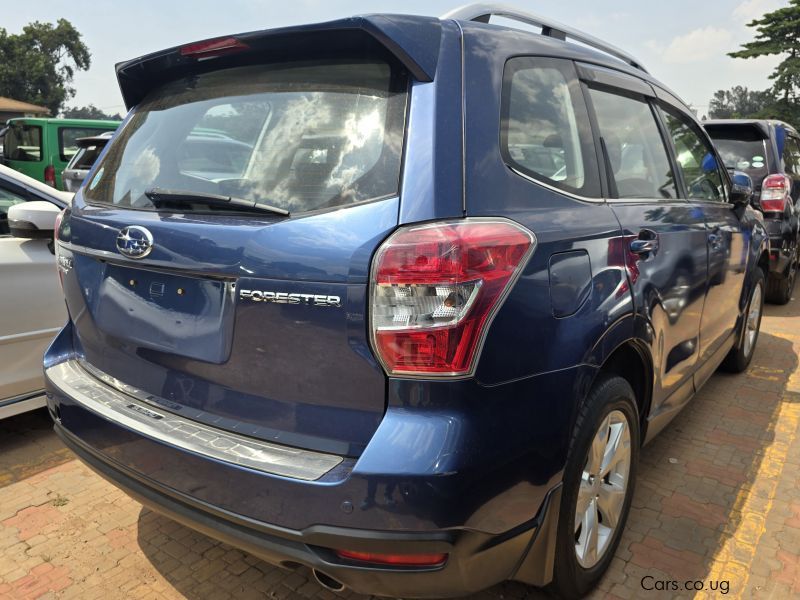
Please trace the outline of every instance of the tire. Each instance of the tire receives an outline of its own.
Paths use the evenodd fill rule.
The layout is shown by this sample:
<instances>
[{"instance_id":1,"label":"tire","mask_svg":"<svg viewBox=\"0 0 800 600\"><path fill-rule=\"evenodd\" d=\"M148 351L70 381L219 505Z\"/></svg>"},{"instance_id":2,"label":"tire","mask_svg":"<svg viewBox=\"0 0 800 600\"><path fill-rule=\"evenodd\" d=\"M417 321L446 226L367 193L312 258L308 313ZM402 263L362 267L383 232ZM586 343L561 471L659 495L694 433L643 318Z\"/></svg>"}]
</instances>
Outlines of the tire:
<instances>
[{"instance_id":1,"label":"tire","mask_svg":"<svg viewBox=\"0 0 800 600\"><path fill-rule=\"evenodd\" d=\"M753 275L753 279L744 319L737 344L731 350L722 363L721 368L727 372L738 373L745 371L751 362L759 336L761 319L763 314L765 277L763 271L759 268L755 268Z\"/></svg>"},{"instance_id":2,"label":"tire","mask_svg":"<svg viewBox=\"0 0 800 600\"><path fill-rule=\"evenodd\" d=\"M629 383L621 377L601 373L579 411L569 450L565 471L556 544L553 581L549 587L557 596L564 598L579 598L589 592L604 574L613 558L628 516L635 483L640 445L639 417L634 393ZM619 462L605 460L605 451L601 459L599 452L589 453L592 447L609 451L617 433L620 451L612 454ZM591 544L591 518L595 514L594 527L597 543ZM603 473L603 469L608 467L612 470L602 477L589 477L592 471ZM579 498L586 509L581 508L582 519L577 514ZM627 462L627 477L621 477ZM593 545L598 552L591 553Z\"/></svg>"},{"instance_id":3,"label":"tire","mask_svg":"<svg viewBox=\"0 0 800 600\"><path fill-rule=\"evenodd\" d=\"M795 286L798 267L797 257L795 252L795 256L787 274L785 277L776 277L772 275L768 276L766 291L766 300L772 304L785 305L791 300Z\"/></svg>"}]
</instances>

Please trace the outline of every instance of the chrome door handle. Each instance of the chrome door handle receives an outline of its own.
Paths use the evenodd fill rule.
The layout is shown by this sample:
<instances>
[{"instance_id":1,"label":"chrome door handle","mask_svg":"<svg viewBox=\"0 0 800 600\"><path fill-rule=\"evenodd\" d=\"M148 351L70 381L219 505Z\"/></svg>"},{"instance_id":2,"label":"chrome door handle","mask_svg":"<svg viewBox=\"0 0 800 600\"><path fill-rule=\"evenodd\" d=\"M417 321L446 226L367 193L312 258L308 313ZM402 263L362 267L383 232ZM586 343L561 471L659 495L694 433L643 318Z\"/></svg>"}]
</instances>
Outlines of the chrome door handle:
<instances>
[{"instance_id":1,"label":"chrome door handle","mask_svg":"<svg viewBox=\"0 0 800 600\"><path fill-rule=\"evenodd\" d=\"M656 251L659 245L657 239L636 239L630 242L630 251L635 254L640 255L649 254Z\"/></svg>"}]
</instances>

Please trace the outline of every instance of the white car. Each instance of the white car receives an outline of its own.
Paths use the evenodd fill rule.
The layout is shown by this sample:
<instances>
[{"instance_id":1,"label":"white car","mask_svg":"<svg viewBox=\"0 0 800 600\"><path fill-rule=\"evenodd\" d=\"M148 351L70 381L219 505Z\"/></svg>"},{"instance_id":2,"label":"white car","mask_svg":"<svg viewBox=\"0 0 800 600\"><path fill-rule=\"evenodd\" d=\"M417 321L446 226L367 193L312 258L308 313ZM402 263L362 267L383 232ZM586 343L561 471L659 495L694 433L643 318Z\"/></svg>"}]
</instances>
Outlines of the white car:
<instances>
[{"instance_id":1,"label":"white car","mask_svg":"<svg viewBox=\"0 0 800 600\"><path fill-rule=\"evenodd\" d=\"M58 278L52 244L53 230L57 215L71 202L72 194L58 191L21 173L0 165L0 419L45 406L42 361L44 351L66 320L67 314Z\"/></svg>"}]
</instances>

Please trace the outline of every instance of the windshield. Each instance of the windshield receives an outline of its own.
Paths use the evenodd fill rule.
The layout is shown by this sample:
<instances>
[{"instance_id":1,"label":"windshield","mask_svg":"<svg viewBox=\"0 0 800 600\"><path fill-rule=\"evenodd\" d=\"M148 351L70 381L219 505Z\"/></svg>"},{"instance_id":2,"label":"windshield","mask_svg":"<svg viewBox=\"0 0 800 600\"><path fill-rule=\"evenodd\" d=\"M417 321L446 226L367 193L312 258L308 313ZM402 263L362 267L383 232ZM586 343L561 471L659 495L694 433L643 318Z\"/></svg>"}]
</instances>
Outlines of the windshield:
<instances>
[{"instance_id":1,"label":"windshield","mask_svg":"<svg viewBox=\"0 0 800 600\"><path fill-rule=\"evenodd\" d=\"M726 168L742 171L748 174L757 186L769 173L767 162L767 152L765 143L763 139L752 134L749 129L742 131L740 135L729 129L723 132L717 132L709 127L709 133L724 163Z\"/></svg>"},{"instance_id":2,"label":"windshield","mask_svg":"<svg viewBox=\"0 0 800 600\"><path fill-rule=\"evenodd\" d=\"M135 208L155 209L145 192L152 189L230 196L295 212L324 209L398 193L405 109L405 82L399 81L388 64L376 61L319 62L248 66L200 74L167 84L149 95L116 137L84 193L88 201Z\"/></svg>"}]
</instances>

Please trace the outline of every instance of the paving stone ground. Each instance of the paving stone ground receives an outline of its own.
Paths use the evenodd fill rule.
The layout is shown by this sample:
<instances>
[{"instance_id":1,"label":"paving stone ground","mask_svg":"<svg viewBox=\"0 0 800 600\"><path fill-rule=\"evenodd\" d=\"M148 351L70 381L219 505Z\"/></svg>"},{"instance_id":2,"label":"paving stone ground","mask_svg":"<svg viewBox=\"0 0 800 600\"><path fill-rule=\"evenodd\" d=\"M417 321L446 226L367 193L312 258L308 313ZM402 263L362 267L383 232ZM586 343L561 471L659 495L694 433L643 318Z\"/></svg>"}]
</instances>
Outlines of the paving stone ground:
<instances>
[{"instance_id":1,"label":"paving stone ground","mask_svg":"<svg viewBox=\"0 0 800 600\"><path fill-rule=\"evenodd\" d=\"M768 305L754 362L744 376L716 374L683 412L643 453L631 515L612 567L593 596L597 598L670 598L675 597L800 598L800 370L797 356L800 349L800 299L780 308ZM0 599L189 599L193 600L337 598L310 579L308 571L284 571L149 511L88 470L52 434L46 413L36 412L0 422ZM474 599L542 598L542 593L512 582L479 593ZM686 582L695 582L703 591L686 590Z\"/></svg>"}]
</instances>

